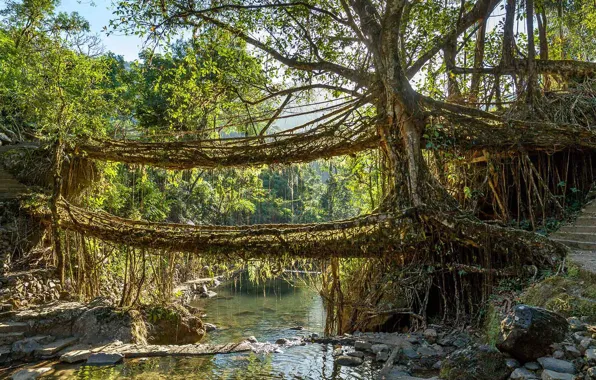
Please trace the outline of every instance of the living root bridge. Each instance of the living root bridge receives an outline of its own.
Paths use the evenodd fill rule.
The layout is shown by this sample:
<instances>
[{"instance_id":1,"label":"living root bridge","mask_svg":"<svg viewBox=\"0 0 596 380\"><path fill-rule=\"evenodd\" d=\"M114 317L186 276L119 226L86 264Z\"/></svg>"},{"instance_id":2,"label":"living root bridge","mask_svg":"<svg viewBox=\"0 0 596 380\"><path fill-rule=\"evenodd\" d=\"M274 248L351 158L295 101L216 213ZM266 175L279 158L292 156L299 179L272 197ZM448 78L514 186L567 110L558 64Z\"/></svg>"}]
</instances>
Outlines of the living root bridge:
<instances>
[{"instance_id":1,"label":"living root bridge","mask_svg":"<svg viewBox=\"0 0 596 380\"><path fill-rule=\"evenodd\" d=\"M441 253L435 246L435 239L449 241L464 247L489 252L488 262L469 258L452 264L477 265L480 271L533 265L552 268L567 252L565 247L542 236L529 232L484 223L462 213L442 213L419 208L406 209L396 213L376 213L342 221L314 224L280 224L241 226L196 226L180 224L137 221L117 217L104 212L91 212L60 199L58 203L60 228L78 232L107 241L129 246L190 252L211 255L236 256L246 259L254 258L299 257L308 258L353 257L382 257L386 255L396 255L406 261L432 265L438 262L449 263L449 259L440 259ZM429 252L423 256L420 252Z\"/></svg>"},{"instance_id":2,"label":"living root bridge","mask_svg":"<svg viewBox=\"0 0 596 380\"><path fill-rule=\"evenodd\" d=\"M283 132L271 135L235 138L209 139L193 141L169 142L145 142L130 140L91 140L78 146L75 151L93 159L134 164L144 164L171 169L239 167L297 162L308 162L321 158L328 158L355 153L378 147L378 139L373 128L361 127L350 130L339 131L335 128L319 128L295 134Z\"/></svg>"}]
</instances>

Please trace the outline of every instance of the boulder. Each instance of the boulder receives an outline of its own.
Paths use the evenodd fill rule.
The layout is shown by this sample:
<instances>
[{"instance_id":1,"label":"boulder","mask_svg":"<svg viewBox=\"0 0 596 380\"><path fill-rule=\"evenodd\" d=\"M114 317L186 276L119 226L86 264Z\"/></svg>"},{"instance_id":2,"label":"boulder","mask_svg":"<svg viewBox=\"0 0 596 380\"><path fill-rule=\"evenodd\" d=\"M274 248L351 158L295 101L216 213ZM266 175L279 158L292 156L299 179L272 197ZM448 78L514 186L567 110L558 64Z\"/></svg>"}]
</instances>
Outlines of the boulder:
<instances>
[{"instance_id":1,"label":"boulder","mask_svg":"<svg viewBox=\"0 0 596 380\"><path fill-rule=\"evenodd\" d=\"M455 351L442 361L440 375L442 379L449 380L504 380L509 377L510 371L505 362L503 354L497 350L489 346L483 345L475 345Z\"/></svg>"},{"instance_id":2,"label":"boulder","mask_svg":"<svg viewBox=\"0 0 596 380\"><path fill-rule=\"evenodd\" d=\"M559 315L545 309L523 305L517 305L507 317L501 322L501 333L498 340L497 347L503 352L507 352L513 357L522 362L532 361L549 353L551 344L564 340L568 329L568 323L566 319Z\"/></svg>"},{"instance_id":3,"label":"boulder","mask_svg":"<svg viewBox=\"0 0 596 380\"><path fill-rule=\"evenodd\" d=\"M193 344L198 342L205 336L205 327L200 319L188 311L184 306L177 304L155 307L150 309L144 310L148 324L148 342L152 344Z\"/></svg>"},{"instance_id":4,"label":"boulder","mask_svg":"<svg viewBox=\"0 0 596 380\"><path fill-rule=\"evenodd\" d=\"M89 309L83 312L81 316L75 321L72 327L72 335L79 336L82 343L91 344L98 344L110 341L117 340L127 343L146 343L146 326L139 312L135 310L121 311L115 308L102 300L98 299L88 305Z\"/></svg>"}]
</instances>

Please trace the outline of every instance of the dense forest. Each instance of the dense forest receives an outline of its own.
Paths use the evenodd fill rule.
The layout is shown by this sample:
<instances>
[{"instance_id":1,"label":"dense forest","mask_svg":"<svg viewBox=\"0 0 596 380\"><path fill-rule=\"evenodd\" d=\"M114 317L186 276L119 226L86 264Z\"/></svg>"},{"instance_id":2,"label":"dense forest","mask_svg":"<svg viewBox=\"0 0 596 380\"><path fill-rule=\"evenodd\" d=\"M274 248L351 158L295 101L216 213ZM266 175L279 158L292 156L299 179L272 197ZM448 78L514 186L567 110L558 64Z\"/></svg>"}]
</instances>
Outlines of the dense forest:
<instances>
[{"instance_id":1,"label":"dense forest","mask_svg":"<svg viewBox=\"0 0 596 380\"><path fill-rule=\"evenodd\" d=\"M548 236L583 207L593 186L596 139L596 7L592 0L373 0L253 1L119 0L112 4L113 16L100 36L80 14L59 12L59 0L6 0L0 15L0 134L2 166L30 189L15 209L6 207L5 215L28 215L23 236L7 259L14 268L52 268L63 291L82 303L104 295L119 307L133 308L181 301L176 285L195 278L247 270L254 281L277 276L290 269L321 275L311 281L326 303L326 333L424 327L433 320L458 325L480 322L487 312L487 305L504 281L516 288L565 269L568 246ZM137 60L128 61L104 48L102 39L115 34L134 35L145 41Z\"/></svg>"}]
</instances>

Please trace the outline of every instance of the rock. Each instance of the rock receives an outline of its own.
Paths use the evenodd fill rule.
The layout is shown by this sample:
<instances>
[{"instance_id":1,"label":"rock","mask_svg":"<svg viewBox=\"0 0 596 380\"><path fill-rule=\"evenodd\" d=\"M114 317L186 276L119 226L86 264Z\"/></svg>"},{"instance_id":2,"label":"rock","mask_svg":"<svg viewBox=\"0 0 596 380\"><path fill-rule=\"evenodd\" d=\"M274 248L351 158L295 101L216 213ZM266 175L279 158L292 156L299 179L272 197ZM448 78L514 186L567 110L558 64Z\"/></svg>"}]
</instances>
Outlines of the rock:
<instances>
[{"instance_id":1,"label":"rock","mask_svg":"<svg viewBox=\"0 0 596 380\"><path fill-rule=\"evenodd\" d=\"M507 367L502 353L492 347L483 345L474 345L469 347L455 351L442 361L440 375L442 379L449 380L503 380L509 377L510 371Z\"/></svg>"},{"instance_id":2,"label":"rock","mask_svg":"<svg viewBox=\"0 0 596 380\"><path fill-rule=\"evenodd\" d=\"M91 355L93 353L89 350L75 350L64 354L60 357L60 361L62 362L69 363L74 363L87 360Z\"/></svg>"},{"instance_id":3,"label":"rock","mask_svg":"<svg viewBox=\"0 0 596 380\"><path fill-rule=\"evenodd\" d=\"M94 353L89 356L86 363L89 365L111 365L116 364L122 361L124 357L122 354L116 353L103 353Z\"/></svg>"},{"instance_id":4,"label":"rock","mask_svg":"<svg viewBox=\"0 0 596 380\"><path fill-rule=\"evenodd\" d=\"M66 339L57 340L51 343L49 343L35 350L35 355L41 357L46 357L53 356L61 350L75 343L79 339L76 337L64 338Z\"/></svg>"},{"instance_id":5,"label":"rock","mask_svg":"<svg viewBox=\"0 0 596 380\"><path fill-rule=\"evenodd\" d=\"M154 344L191 344L199 342L205 336L205 328L200 318L190 313L187 308L179 304L164 306L158 306L152 309L145 310L144 313L148 316L144 318L151 321L149 326L148 342Z\"/></svg>"},{"instance_id":6,"label":"rock","mask_svg":"<svg viewBox=\"0 0 596 380\"><path fill-rule=\"evenodd\" d=\"M571 345L567 345L566 347L565 345L565 351L568 356L572 358L576 358L581 357L581 353L575 346Z\"/></svg>"},{"instance_id":7,"label":"rock","mask_svg":"<svg viewBox=\"0 0 596 380\"><path fill-rule=\"evenodd\" d=\"M304 327L302 326L294 326L296 327L292 327L288 330L294 330L299 331L304 330Z\"/></svg>"},{"instance_id":8,"label":"rock","mask_svg":"<svg viewBox=\"0 0 596 380\"><path fill-rule=\"evenodd\" d=\"M589 338L585 338L580 341L579 346L580 350L584 352L593 345L593 339Z\"/></svg>"},{"instance_id":9,"label":"rock","mask_svg":"<svg viewBox=\"0 0 596 380\"><path fill-rule=\"evenodd\" d=\"M531 379L538 379L538 376L533 372L532 372L525 368L516 368L512 373L509 378L512 379L522 380Z\"/></svg>"},{"instance_id":10,"label":"rock","mask_svg":"<svg viewBox=\"0 0 596 380\"><path fill-rule=\"evenodd\" d=\"M584 323L579 319L574 317L571 317L567 319L567 321L569 325L569 329L573 332L585 331L586 329L586 324Z\"/></svg>"},{"instance_id":11,"label":"rock","mask_svg":"<svg viewBox=\"0 0 596 380\"><path fill-rule=\"evenodd\" d=\"M83 313L74 323L72 327L72 335L81 337L81 342L91 344L97 344L113 340L120 340L124 342L146 343L146 326L139 312L132 310L124 312L119 311L114 308L100 299L96 299L89 304L90 308Z\"/></svg>"},{"instance_id":12,"label":"rock","mask_svg":"<svg viewBox=\"0 0 596 380\"><path fill-rule=\"evenodd\" d=\"M364 351L371 351L372 347L372 344L368 342L360 341L356 341L354 344L354 346L355 350Z\"/></svg>"},{"instance_id":13,"label":"rock","mask_svg":"<svg viewBox=\"0 0 596 380\"><path fill-rule=\"evenodd\" d=\"M385 362L389 359L390 355L391 354L387 351L381 351L377 353L375 359L378 362Z\"/></svg>"},{"instance_id":14,"label":"rock","mask_svg":"<svg viewBox=\"0 0 596 380\"><path fill-rule=\"evenodd\" d=\"M250 337L246 338L246 342L247 341L251 343L258 343L258 339L257 341L256 337L252 336L248 336Z\"/></svg>"},{"instance_id":15,"label":"rock","mask_svg":"<svg viewBox=\"0 0 596 380\"><path fill-rule=\"evenodd\" d=\"M554 352L552 356L557 359L563 359L565 355L563 351L562 350L558 350Z\"/></svg>"},{"instance_id":16,"label":"rock","mask_svg":"<svg viewBox=\"0 0 596 380\"><path fill-rule=\"evenodd\" d=\"M217 293L213 291L209 290L201 294L201 298L213 298L217 296Z\"/></svg>"},{"instance_id":17,"label":"rock","mask_svg":"<svg viewBox=\"0 0 596 380\"><path fill-rule=\"evenodd\" d=\"M12 352L17 356L27 356L33 354L34 351L41 348L41 344L33 338L27 338L13 343L12 348Z\"/></svg>"},{"instance_id":18,"label":"rock","mask_svg":"<svg viewBox=\"0 0 596 380\"><path fill-rule=\"evenodd\" d=\"M336 364L343 366L358 366L362 364L363 363L363 359L358 357L343 355L338 357L335 361Z\"/></svg>"},{"instance_id":19,"label":"rock","mask_svg":"<svg viewBox=\"0 0 596 380\"><path fill-rule=\"evenodd\" d=\"M507 358L505 362L507 367L511 370L513 370L520 367L520 363L515 359L511 358Z\"/></svg>"},{"instance_id":20,"label":"rock","mask_svg":"<svg viewBox=\"0 0 596 380\"><path fill-rule=\"evenodd\" d=\"M310 335L311 339L316 339L320 337L321 336L317 333L313 333Z\"/></svg>"},{"instance_id":21,"label":"rock","mask_svg":"<svg viewBox=\"0 0 596 380\"><path fill-rule=\"evenodd\" d=\"M204 323L203 326L206 332L211 332L217 330L217 326L213 324L209 323Z\"/></svg>"},{"instance_id":22,"label":"rock","mask_svg":"<svg viewBox=\"0 0 596 380\"><path fill-rule=\"evenodd\" d=\"M596 364L596 349L587 349L584 354L586 359L587 359L588 363L592 364L592 365Z\"/></svg>"},{"instance_id":23,"label":"rock","mask_svg":"<svg viewBox=\"0 0 596 380\"><path fill-rule=\"evenodd\" d=\"M571 362L550 357L542 357L537 360L544 369L562 373L574 374L576 371L575 366Z\"/></svg>"},{"instance_id":24,"label":"rock","mask_svg":"<svg viewBox=\"0 0 596 380\"><path fill-rule=\"evenodd\" d=\"M288 339L284 338L277 339L275 343L279 345L284 345L288 343L289 342Z\"/></svg>"},{"instance_id":25,"label":"rock","mask_svg":"<svg viewBox=\"0 0 596 380\"><path fill-rule=\"evenodd\" d=\"M562 373L546 369L542 372L541 379L544 380L574 380L575 376L571 374L567 373Z\"/></svg>"},{"instance_id":26,"label":"rock","mask_svg":"<svg viewBox=\"0 0 596 380\"><path fill-rule=\"evenodd\" d=\"M590 367L587 371L586 373L588 377L592 379L596 379L596 367Z\"/></svg>"},{"instance_id":27,"label":"rock","mask_svg":"<svg viewBox=\"0 0 596 380\"><path fill-rule=\"evenodd\" d=\"M524 305L516 305L513 310L501 323L501 334L498 340L497 346L501 351L509 353L513 357L522 362L532 361L549 353L551 344L564 340L568 329L568 322L561 316L545 309Z\"/></svg>"},{"instance_id":28,"label":"rock","mask_svg":"<svg viewBox=\"0 0 596 380\"><path fill-rule=\"evenodd\" d=\"M364 353L360 351L351 351L353 352L348 352L347 355L349 356L362 358L364 357Z\"/></svg>"},{"instance_id":29,"label":"rock","mask_svg":"<svg viewBox=\"0 0 596 380\"><path fill-rule=\"evenodd\" d=\"M435 343L437 340L438 335L436 330L431 328L427 328L429 329L424 330L423 335L426 340L431 344Z\"/></svg>"},{"instance_id":30,"label":"rock","mask_svg":"<svg viewBox=\"0 0 596 380\"><path fill-rule=\"evenodd\" d=\"M540 364L536 362L527 362L529 363L525 363L524 366L527 369L533 371L537 371L542 368Z\"/></svg>"},{"instance_id":31,"label":"rock","mask_svg":"<svg viewBox=\"0 0 596 380\"><path fill-rule=\"evenodd\" d=\"M371 350L374 354L378 354L380 352L389 350L389 346L388 346L385 344L375 344L371 346Z\"/></svg>"},{"instance_id":32,"label":"rock","mask_svg":"<svg viewBox=\"0 0 596 380\"><path fill-rule=\"evenodd\" d=\"M440 370L442 363L442 361L441 360L437 361L437 362L433 364L432 369L435 370Z\"/></svg>"},{"instance_id":33,"label":"rock","mask_svg":"<svg viewBox=\"0 0 596 380\"><path fill-rule=\"evenodd\" d=\"M30 368L17 371L16 373L12 375L11 379L14 380L31 380L39 378L43 374L52 370L48 367L43 367L41 368Z\"/></svg>"},{"instance_id":34,"label":"rock","mask_svg":"<svg viewBox=\"0 0 596 380\"><path fill-rule=\"evenodd\" d=\"M10 143L13 141L5 134L0 132L0 141L2 141L4 143Z\"/></svg>"},{"instance_id":35,"label":"rock","mask_svg":"<svg viewBox=\"0 0 596 380\"><path fill-rule=\"evenodd\" d=\"M588 333L586 332L574 332L573 334L573 338L576 343L580 343L582 340L586 338Z\"/></svg>"}]
</instances>

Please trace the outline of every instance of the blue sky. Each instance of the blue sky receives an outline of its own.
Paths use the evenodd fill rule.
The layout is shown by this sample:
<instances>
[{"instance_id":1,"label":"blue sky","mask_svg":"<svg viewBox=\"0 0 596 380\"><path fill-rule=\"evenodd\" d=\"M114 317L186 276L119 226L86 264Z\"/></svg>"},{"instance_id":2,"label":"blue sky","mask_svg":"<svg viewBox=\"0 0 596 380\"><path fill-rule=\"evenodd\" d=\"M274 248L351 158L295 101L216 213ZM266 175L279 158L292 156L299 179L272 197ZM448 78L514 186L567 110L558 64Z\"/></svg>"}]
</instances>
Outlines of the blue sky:
<instances>
[{"instance_id":1,"label":"blue sky","mask_svg":"<svg viewBox=\"0 0 596 380\"><path fill-rule=\"evenodd\" d=\"M93 32L99 34L107 50L111 51L118 55L122 55L128 62L137 59L143 43L141 39L135 36L130 36L119 34L112 34L108 37L102 28L109 25L109 20L113 17L111 8L112 4L110 0L95 0L91 2L87 0L83 1L79 0L63 0L57 11L70 12L76 11L89 22Z\"/></svg>"}]
</instances>

